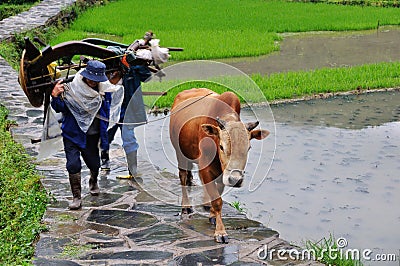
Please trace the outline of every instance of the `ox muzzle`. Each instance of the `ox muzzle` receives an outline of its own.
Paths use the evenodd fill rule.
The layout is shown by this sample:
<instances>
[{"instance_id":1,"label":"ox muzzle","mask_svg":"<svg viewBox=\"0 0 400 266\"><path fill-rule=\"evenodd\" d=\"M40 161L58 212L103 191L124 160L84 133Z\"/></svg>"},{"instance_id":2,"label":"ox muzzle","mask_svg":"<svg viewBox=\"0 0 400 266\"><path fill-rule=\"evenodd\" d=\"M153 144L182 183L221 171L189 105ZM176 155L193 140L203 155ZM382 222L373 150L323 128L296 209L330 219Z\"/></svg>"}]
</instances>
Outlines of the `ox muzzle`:
<instances>
[{"instance_id":1,"label":"ox muzzle","mask_svg":"<svg viewBox=\"0 0 400 266\"><path fill-rule=\"evenodd\" d=\"M224 185L232 187L240 187L243 185L244 171L245 170L237 169L228 169L224 171L223 177L223 181Z\"/></svg>"}]
</instances>

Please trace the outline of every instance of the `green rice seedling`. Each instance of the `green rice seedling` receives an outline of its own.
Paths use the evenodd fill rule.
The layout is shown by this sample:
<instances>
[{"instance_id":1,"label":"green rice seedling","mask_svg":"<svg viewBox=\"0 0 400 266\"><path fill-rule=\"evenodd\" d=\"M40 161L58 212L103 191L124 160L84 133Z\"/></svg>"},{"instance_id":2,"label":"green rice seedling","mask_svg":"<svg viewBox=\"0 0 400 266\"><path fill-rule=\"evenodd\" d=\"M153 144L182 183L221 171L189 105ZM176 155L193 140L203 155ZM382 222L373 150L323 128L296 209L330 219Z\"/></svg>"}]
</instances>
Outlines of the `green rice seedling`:
<instances>
[{"instance_id":1,"label":"green rice seedling","mask_svg":"<svg viewBox=\"0 0 400 266\"><path fill-rule=\"evenodd\" d=\"M387 8L335 5L322 3L312 4L274 0L270 1L255 0L241 1L222 0L218 1L206 0L197 2L181 0L157 0L149 2L143 2L139 5L129 0L120 0L107 5L94 8L84 13L71 27L71 31L76 34L76 38L71 37L71 33L63 33L53 40L52 44L88 36L106 36L119 38L125 43L131 43L136 39L142 37L143 33L150 29L156 33L156 37L161 39L160 45L166 47L182 47L186 50L181 53L173 53L173 60L202 59L253 56L270 53L279 49L279 33L292 32L321 31L339 31L373 29L377 27L378 21L380 25L400 25L398 9L394 8Z\"/></svg>"}]
</instances>

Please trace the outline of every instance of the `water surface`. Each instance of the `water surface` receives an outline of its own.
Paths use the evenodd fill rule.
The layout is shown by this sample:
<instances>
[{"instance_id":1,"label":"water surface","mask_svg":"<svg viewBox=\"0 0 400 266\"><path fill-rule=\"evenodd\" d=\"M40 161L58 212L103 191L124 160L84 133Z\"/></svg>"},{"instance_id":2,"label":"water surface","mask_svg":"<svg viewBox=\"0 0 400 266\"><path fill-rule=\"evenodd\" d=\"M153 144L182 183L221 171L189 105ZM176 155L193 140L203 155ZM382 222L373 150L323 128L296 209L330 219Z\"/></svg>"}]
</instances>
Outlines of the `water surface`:
<instances>
[{"instance_id":1,"label":"water surface","mask_svg":"<svg viewBox=\"0 0 400 266\"><path fill-rule=\"evenodd\" d=\"M386 27L377 30L350 32L329 32L309 33L285 35L283 40L280 45L280 51L270 55L253 58L245 58L229 59L219 60L237 68L248 74L258 73L267 74L278 72L308 70L326 67L341 67L384 62L395 62L400 60L400 51L399 47L400 35L400 29L395 27Z\"/></svg>"},{"instance_id":2,"label":"water surface","mask_svg":"<svg viewBox=\"0 0 400 266\"><path fill-rule=\"evenodd\" d=\"M400 137L400 91L346 96L271 106L276 122L276 131L263 141L253 141L246 170L246 184L241 189L228 189L223 198L228 202L239 201L246 210L249 217L258 221L279 232L282 238L300 245L306 240L319 240L332 234L336 237L346 237L350 248L374 250L374 254L381 253L397 253L400 246L400 209L398 205L400 201ZM177 174L173 151L164 148L162 142L159 138L160 134L168 134L168 119L145 125L144 131L138 130L138 137L142 142L140 152L160 168ZM254 110L244 109L241 116L245 122L254 120ZM268 117L259 117L262 127L273 127ZM253 178L259 181L257 188L253 191L247 186ZM276 136L276 151L273 141ZM270 165L275 150L272 166ZM177 186L180 181L176 178Z\"/></svg>"}]
</instances>

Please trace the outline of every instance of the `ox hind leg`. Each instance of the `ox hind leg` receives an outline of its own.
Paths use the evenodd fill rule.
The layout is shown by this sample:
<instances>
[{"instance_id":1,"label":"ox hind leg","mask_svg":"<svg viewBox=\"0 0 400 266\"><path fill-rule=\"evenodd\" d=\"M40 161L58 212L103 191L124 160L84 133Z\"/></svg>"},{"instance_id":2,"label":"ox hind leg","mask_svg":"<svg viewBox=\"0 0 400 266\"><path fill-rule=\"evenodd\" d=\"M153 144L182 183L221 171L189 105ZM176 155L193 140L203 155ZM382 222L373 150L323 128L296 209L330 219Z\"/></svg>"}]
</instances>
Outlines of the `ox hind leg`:
<instances>
[{"instance_id":1,"label":"ox hind leg","mask_svg":"<svg viewBox=\"0 0 400 266\"><path fill-rule=\"evenodd\" d=\"M194 212L190 203L188 192L188 188L193 185L193 176L191 171L193 167L192 163L186 159L179 158L178 161L179 176L181 184L182 194L182 215L185 214L190 214Z\"/></svg>"}]
</instances>

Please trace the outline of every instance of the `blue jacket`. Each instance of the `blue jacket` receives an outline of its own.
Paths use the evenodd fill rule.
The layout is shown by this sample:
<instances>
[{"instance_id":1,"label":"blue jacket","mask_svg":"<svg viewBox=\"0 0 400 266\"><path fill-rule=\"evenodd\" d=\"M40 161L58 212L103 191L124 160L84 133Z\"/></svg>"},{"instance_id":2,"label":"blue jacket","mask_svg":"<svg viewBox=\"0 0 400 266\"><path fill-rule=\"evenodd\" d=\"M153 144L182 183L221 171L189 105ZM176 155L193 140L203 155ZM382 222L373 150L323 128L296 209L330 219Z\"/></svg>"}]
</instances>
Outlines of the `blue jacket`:
<instances>
[{"instance_id":1,"label":"blue jacket","mask_svg":"<svg viewBox=\"0 0 400 266\"><path fill-rule=\"evenodd\" d=\"M81 148L86 148L86 135L80 128L76 120L68 108L63 100L59 97L52 97L51 107L58 113L61 112L63 113L62 124L61 128L63 137L68 139L77 145ZM100 119L100 146L102 150L109 150L108 135L107 136L108 121ZM98 113L100 116L108 119L110 113L111 93L106 92L103 99L102 104Z\"/></svg>"}]
</instances>

